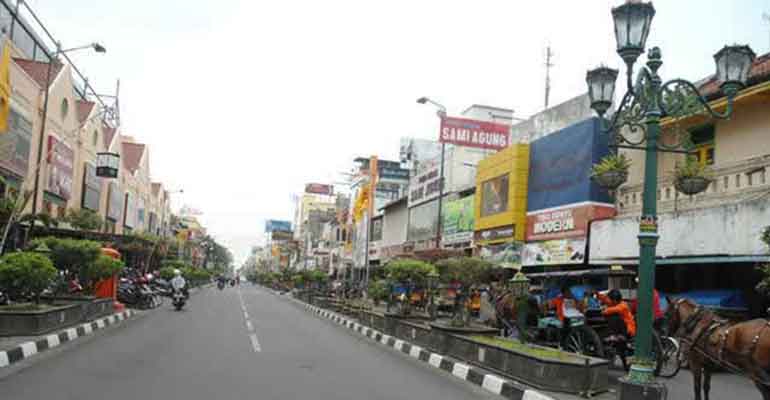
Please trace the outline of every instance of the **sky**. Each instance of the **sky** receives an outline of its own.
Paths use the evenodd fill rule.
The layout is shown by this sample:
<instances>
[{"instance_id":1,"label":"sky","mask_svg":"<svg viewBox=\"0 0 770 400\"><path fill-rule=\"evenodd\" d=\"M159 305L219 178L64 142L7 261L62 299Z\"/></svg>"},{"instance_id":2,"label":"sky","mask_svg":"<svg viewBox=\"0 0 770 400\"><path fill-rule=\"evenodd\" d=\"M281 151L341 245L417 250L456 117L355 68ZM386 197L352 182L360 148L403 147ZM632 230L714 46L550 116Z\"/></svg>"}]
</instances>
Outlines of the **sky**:
<instances>
[{"instance_id":1,"label":"sky","mask_svg":"<svg viewBox=\"0 0 770 400\"><path fill-rule=\"evenodd\" d=\"M418 97L427 96L445 105L451 116L475 103L514 109L521 119L544 109L545 46L552 47L551 106L585 93L585 71L602 63L622 70L615 48L610 8L623 0L499 1L407 0L376 1L310 0L101 0L26 0L65 49L99 40L107 49L107 54L72 53L70 57L101 93L110 93L120 78L122 132L150 145L151 175L170 189L184 189L184 193L172 195L175 207L187 204L204 212L200 218L213 236L232 249L238 264L245 259L252 245L263 243L264 219L293 219L294 205L291 195L301 193L306 182L340 182L357 156L377 155L385 159L397 159L399 138L406 136L434 139L438 137L438 120L431 106L415 104ZM749 44L758 55L770 51L770 28L761 15L770 12L770 0L658 0L648 45L662 47L664 64L660 71L663 77L697 80L714 72L713 54L726 44Z\"/></svg>"}]
</instances>

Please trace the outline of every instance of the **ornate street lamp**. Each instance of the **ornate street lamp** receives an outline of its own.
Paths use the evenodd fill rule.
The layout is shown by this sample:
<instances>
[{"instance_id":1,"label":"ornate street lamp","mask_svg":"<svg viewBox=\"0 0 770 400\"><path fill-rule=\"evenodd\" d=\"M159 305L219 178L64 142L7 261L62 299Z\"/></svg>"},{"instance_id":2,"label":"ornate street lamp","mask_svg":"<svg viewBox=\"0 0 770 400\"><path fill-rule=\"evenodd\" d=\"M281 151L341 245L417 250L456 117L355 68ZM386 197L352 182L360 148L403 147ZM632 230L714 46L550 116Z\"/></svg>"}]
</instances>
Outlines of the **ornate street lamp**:
<instances>
[{"instance_id":1,"label":"ornate street lamp","mask_svg":"<svg viewBox=\"0 0 770 400\"><path fill-rule=\"evenodd\" d=\"M660 396L661 390L656 391L653 385L653 357L651 352L652 330L652 295L655 272L655 252L659 236L657 230L657 152L689 153L689 135L679 137L672 144L659 141L661 132L660 121L663 117L685 117L694 113L693 101L713 118L726 120L732 114L734 98L739 90L746 85L749 69L756 55L748 46L728 46L719 51L714 57L716 64L716 77L721 83L722 93L727 96L727 108L721 113L715 111L693 83L678 78L663 83L657 71L663 63L660 49L656 46L648 50L646 65L640 68L634 85L632 81L634 63L643 51L655 11L651 3L629 2L612 9L618 53L626 64L627 90L605 130L610 135L609 146L645 151L643 205L638 237L640 248L637 329L634 360L629 374L621 383L620 398L635 398L640 390ZM592 107L600 117L606 112L612 99L617 71L604 67L587 72L586 78ZM642 132L641 136L632 134Z\"/></svg>"},{"instance_id":2,"label":"ornate street lamp","mask_svg":"<svg viewBox=\"0 0 770 400\"><path fill-rule=\"evenodd\" d=\"M106 152L98 152L97 155L97 160L96 175L100 177L107 178L117 178L120 160L120 155L116 153Z\"/></svg>"}]
</instances>

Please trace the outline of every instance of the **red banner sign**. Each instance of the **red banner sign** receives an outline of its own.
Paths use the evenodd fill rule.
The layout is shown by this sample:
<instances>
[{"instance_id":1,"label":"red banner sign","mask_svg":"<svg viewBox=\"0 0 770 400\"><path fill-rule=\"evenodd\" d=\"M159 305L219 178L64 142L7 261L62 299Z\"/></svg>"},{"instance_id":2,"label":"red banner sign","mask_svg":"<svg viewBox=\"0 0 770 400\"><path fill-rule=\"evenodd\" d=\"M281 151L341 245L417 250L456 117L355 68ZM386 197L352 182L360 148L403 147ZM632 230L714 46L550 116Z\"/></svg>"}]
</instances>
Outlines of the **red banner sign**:
<instances>
[{"instance_id":1,"label":"red banner sign","mask_svg":"<svg viewBox=\"0 0 770 400\"><path fill-rule=\"evenodd\" d=\"M506 125L483 121L451 117L445 117L441 119L440 142L453 144L470 147L499 150L510 146L510 127Z\"/></svg>"},{"instance_id":2,"label":"red banner sign","mask_svg":"<svg viewBox=\"0 0 770 400\"><path fill-rule=\"evenodd\" d=\"M550 240L586 236L589 221L597 219L604 219L613 217L616 213L615 207L592 204L574 204L576 205L554 209L532 212L527 214L527 222L526 239L528 242L533 241Z\"/></svg>"},{"instance_id":3,"label":"red banner sign","mask_svg":"<svg viewBox=\"0 0 770 400\"><path fill-rule=\"evenodd\" d=\"M308 193L326 195L333 195L333 186L331 185L316 183L310 183L305 185L305 192Z\"/></svg>"}]
</instances>

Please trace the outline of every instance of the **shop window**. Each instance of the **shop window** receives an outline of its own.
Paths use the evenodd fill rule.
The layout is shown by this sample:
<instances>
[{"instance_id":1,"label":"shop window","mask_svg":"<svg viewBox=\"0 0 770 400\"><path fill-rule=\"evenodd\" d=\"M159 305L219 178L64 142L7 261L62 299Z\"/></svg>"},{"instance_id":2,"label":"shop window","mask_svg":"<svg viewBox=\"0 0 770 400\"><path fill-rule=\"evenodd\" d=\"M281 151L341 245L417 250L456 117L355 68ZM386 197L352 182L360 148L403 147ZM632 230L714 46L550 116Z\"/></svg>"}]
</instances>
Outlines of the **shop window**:
<instances>
[{"instance_id":1,"label":"shop window","mask_svg":"<svg viewBox=\"0 0 770 400\"><path fill-rule=\"evenodd\" d=\"M736 174L735 177L735 184L736 188L740 188L741 186L741 176L740 174Z\"/></svg>"},{"instance_id":2,"label":"shop window","mask_svg":"<svg viewBox=\"0 0 770 400\"><path fill-rule=\"evenodd\" d=\"M695 156L701 165L713 165L715 160L715 129L714 125L707 125L694 130L689 133L694 147Z\"/></svg>"}]
</instances>

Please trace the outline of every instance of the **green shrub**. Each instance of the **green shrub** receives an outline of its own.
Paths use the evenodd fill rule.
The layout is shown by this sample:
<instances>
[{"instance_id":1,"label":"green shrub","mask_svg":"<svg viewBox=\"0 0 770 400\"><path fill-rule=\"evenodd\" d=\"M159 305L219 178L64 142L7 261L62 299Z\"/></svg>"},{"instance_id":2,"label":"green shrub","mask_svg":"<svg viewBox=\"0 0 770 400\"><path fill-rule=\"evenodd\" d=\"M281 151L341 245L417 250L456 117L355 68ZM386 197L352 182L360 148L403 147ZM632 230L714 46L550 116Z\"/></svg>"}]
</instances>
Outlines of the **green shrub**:
<instances>
[{"instance_id":1,"label":"green shrub","mask_svg":"<svg viewBox=\"0 0 770 400\"><path fill-rule=\"evenodd\" d=\"M166 267L162 267L159 271L160 277L165 280L169 280L173 278L174 276L174 269L176 268L169 266L164 266Z\"/></svg>"},{"instance_id":2,"label":"green shrub","mask_svg":"<svg viewBox=\"0 0 770 400\"><path fill-rule=\"evenodd\" d=\"M61 271L70 272L77 272L81 267L89 265L96 261L101 254L101 244L94 241L65 238L46 237L37 239L32 242L32 249L37 248L40 244L44 244L51 250L50 257L55 267Z\"/></svg>"},{"instance_id":3,"label":"green shrub","mask_svg":"<svg viewBox=\"0 0 770 400\"><path fill-rule=\"evenodd\" d=\"M684 163L676 163L674 173L675 178L678 179L701 177L710 179L712 174L710 169L706 164L701 164L695 156L687 156Z\"/></svg>"},{"instance_id":4,"label":"green shrub","mask_svg":"<svg viewBox=\"0 0 770 400\"><path fill-rule=\"evenodd\" d=\"M437 273L435 266L429 263L413 259L399 259L388 262L385 267L386 275L388 279L394 282L406 283L409 282L417 284L425 283L430 275Z\"/></svg>"},{"instance_id":5,"label":"green shrub","mask_svg":"<svg viewBox=\"0 0 770 400\"><path fill-rule=\"evenodd\" d=\"M0 287L4 288L8 293L11 298L16 300L26 297L34 299L36 303L39 303L39 296L41 292L50 286L57 275L57 271L54 267L50 259L43 255L32 252L18 252L7 254L0 258Z\"/></svg>"},{"instance_id":6,"label":"green shrub","mask_svg":"<svg viewBox=\"0 0 770 400\"><path fill-rule=\"evenodd\" d=\"M95 284L100 280L108 278L120 273L125 266L125 263L121 260L115 259L109 256L101 254L96 260L80 269L79 278L81 282L86 288L87 292L91 293Z\"/></svg>"},{"instance_id":7,"label":"green shrub","mask_svg":"<svg viewBox=\"0 0 770 400\"><path fill-rule=\"evenodd\" d=\"M98 213L87 209L77 209L79 210L70 209L64 220L64 221L68 223L74 228L80 230L88 230L86 231L98 230L105 223Z\"/></svg>"},{"instance_id":8,"label":"green shrub","mask_svg":"<svg viewBox=\"0 0 770 400\"><path fill-rule=\"evenodd\" d=\"M485 260L475 257L461 257L446 259L439 261L437 265L441 279L445 282L459 281L466 286L476 285L489 280L491 276L493 268L493 264Z\"/></svg>"},{"instance_id":9,"label":"green shrub","mask_svg":"<svg viewBox=\"0 0 770 400\"><path fill-rule=\"evenodd\" d=\"M389 294L389 286L387 280L377 280L370 283L367 291L368 296L373 300L377 301L381 301L386 300Z\"/></svg>"}]
</instances>

